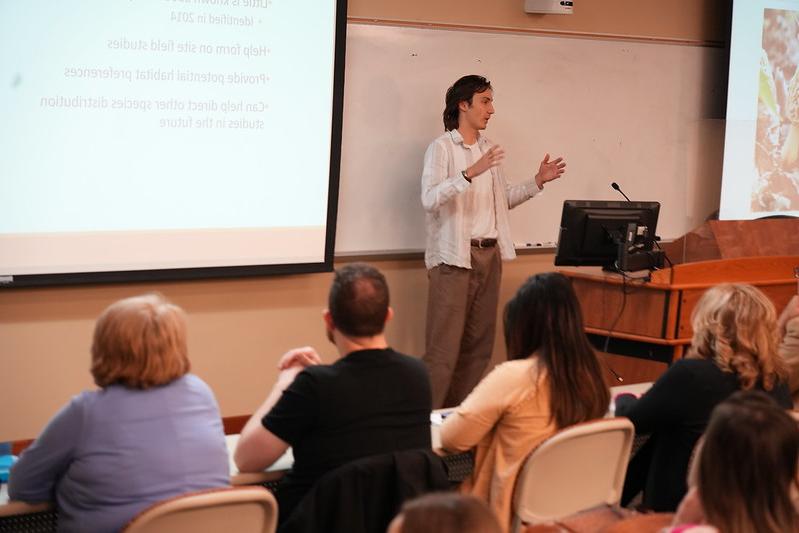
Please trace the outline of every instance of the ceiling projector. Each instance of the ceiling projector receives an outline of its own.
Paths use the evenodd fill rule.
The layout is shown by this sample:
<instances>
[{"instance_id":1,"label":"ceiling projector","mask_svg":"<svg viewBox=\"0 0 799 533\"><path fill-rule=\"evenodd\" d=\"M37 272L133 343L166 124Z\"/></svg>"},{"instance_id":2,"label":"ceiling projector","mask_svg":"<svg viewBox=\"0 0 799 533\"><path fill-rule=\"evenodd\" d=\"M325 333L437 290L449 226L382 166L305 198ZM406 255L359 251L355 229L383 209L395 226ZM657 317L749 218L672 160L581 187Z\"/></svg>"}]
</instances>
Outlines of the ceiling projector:
<instances>
[{"instance_id":1,"label":"ceiling projector","mask_svg":"<svg viewBox=\"0 0 799 533\"><path fill-rule=\"evenodd\" d=\"M569 0L525 0L524 7L526 13L553 14L573 14L573 1Z\"/></svg>"}]
</instances>

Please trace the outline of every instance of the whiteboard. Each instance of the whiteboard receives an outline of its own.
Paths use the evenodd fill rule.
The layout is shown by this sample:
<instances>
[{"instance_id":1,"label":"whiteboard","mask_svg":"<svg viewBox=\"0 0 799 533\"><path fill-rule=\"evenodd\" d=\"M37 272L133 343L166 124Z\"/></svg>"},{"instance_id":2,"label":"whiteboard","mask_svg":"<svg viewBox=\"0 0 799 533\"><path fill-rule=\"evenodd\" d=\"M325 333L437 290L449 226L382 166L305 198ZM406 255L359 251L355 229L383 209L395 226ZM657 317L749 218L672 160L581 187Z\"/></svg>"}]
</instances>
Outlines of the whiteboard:
<instances>
[{"instance_id":1,"label":"whiteboard","mask_svg":"<svg viewBox=\"0 0 799 533\"><path fill-rule=\"evenodd\" d=\"M567 159L566 177L546 185L544 193L511 211L512 236L518 247L554 244L557 239L562 204L565 199L622 199L609 185L615 180L631 199L661 201L658 235L674 239L700 224L718 205L723 141L724 51L718 48L604 40L348 24L342 156L336 243L336 254L414 251L425 249L424 212L419 201L424 151L430 142L444 131L441 117L446 89L463 74L482 74L493 83L495 112L484 135L505 148L504 172L511 183L532 179L545 152Z\"/></svg>"}]
</instances>

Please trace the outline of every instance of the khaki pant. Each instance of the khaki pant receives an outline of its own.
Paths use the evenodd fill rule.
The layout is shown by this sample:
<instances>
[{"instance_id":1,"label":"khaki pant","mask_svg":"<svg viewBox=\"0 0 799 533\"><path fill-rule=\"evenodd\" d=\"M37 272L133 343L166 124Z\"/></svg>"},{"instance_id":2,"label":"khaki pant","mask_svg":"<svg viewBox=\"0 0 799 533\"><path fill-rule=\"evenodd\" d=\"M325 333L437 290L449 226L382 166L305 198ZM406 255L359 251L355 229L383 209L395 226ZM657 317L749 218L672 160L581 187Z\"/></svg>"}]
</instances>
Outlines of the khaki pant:
<instances>
[{"instance_id":1,"label":"khaki pant","mask_svg":"<svg viewBox=\"0 0 799 533\"><path fill-rule=\"evenodd\" d=\"M426 348L424 359L430 373L434 408L448 407L460 404L480 380L490 360L493 349L502 265L498 246L488 248L471 247L471 270L443 264L428 270L429 286L427 309Z\"/></svg>"}]
</instances>

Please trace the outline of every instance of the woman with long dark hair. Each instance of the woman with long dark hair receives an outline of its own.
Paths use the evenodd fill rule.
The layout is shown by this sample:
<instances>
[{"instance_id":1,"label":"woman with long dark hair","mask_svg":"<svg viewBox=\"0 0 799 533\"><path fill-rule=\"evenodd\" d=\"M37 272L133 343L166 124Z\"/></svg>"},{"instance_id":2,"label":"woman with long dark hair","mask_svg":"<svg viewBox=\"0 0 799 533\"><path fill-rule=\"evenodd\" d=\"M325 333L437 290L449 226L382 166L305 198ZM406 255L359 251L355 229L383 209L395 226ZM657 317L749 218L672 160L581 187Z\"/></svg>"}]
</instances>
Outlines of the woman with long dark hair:
<instances>
[{"instance_id":1,"label":"woman with long dark hair","mask_svg":"<svg viewBox=\"0 0 799 533\"><path fill-rule=\"evenodd\" d=\"M790 493L797 488L797 466L799 454L799 427L794 419L765 393L757 391L742 391L734 394L714 409L697 461L695 488L691 489L678 510L674 523L680 525L672 531L695 531L690 525L709 525L724 533L747 533L751 532L776 533L799 531L799 518Z\"/></svg>"},{"instance_id":2,"label":"woman with long dark hair","mask_svg":"<svg viewBox=\"0 0 799 533\"><path fill-rule=\"evenodd\" d=\"M511 500L516 477L525 459L540 442L560 429L574 424L603 416L609 405L609 391L603 380L598 359L584 332L579 304L568 279L559 273L543 273L529 278L505 307L504 316L505 339L509 361L499 365L485 377L469 396L445 421L441 429L442 448L454 452L476 448L474 473L461 487L462 492L470 493L487 501L507 530L511 522Z\"/></svg>"}]
</instances>

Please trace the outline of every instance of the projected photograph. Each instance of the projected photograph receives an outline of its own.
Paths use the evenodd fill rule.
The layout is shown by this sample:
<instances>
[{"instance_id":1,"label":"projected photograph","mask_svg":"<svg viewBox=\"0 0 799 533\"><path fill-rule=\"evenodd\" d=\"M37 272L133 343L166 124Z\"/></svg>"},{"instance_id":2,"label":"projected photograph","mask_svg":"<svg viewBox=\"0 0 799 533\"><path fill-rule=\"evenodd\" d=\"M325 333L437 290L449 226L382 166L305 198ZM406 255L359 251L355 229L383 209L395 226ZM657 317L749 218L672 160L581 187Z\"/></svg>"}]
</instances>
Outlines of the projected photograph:
<instances>
[{"instance_id":1,"label":"projected photograph","mask_svg":"<svg viewBox=\"0 0 799 533\"><path fill-rule=\"evenodd\" d=\"M764 14L759 75L755 156L757 175L752 191L752 211L757 212L793 211L799 208L799 11L770 9L765 9Z\"/></svg>"}]
</instances>

